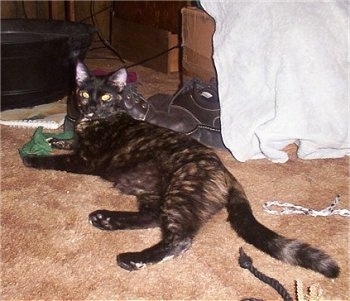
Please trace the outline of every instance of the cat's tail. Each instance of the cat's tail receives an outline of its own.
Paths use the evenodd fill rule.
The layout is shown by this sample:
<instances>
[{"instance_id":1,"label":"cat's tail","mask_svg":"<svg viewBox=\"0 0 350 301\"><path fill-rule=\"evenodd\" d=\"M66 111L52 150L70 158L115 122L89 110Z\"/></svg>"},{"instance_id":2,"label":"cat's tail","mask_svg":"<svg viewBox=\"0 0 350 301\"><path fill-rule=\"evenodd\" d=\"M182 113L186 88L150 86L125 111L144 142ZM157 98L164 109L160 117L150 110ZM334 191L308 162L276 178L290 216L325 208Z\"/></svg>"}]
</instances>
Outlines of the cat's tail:
<instances>
[{"instance_id":1,"label":"cat's tail","mask_svg":"<svg viewBox=\"0 0 350 301\"><path fill-rule=\"evenodd\" d=\"M339 274L340 269L336 262L332 259L326 253L307 244L296 240L286 238L269 229L257 221L253 215L250 205L244 193L239 189L232 188L230 192L230 198L227 207L229 215L228 220L235 231L247 242L264 252L277 259L290 264L299 266L316 271L330 278L336 278Z\"/></svg>"}]
</instances>

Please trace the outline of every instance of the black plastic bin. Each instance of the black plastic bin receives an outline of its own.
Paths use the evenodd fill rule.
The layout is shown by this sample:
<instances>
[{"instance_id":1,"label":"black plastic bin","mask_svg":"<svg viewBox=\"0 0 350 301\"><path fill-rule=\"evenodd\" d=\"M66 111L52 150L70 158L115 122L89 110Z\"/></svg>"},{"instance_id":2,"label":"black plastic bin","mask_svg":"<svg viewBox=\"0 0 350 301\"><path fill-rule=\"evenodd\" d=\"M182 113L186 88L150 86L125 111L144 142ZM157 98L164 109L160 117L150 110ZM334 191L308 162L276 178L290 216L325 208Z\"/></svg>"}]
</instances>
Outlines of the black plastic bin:
<instances>
[{"instance_id":1,"label":"black plastic bin","mask_svg":"<svg viewBox=\"0 0 350 301\"><path fill-rule=\"evenodd\" d=\"M69 94L73 86L75 73L74 66L77 59L83 60L91 43L95 29L91 25L73 22L46 20L6 19L1 21L1 110L32 106L55 101Z\"/></svg>"}]
</instances>

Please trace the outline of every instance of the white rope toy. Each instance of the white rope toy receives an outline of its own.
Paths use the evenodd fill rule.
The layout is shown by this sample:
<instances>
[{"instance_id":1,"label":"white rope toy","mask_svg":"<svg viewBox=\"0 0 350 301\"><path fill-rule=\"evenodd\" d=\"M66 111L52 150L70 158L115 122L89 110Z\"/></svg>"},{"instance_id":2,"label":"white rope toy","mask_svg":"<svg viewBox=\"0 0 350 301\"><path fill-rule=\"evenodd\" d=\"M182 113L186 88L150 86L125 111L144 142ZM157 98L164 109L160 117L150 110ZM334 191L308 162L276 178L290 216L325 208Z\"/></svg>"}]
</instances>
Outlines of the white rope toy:
<instances>
[{"instance_id":1,"label":"white rope toy","mask_svg":"<svg viewBox=\"0 0 350 301\"><path fill-rule=\"evenodd\" d=\"M64 123L64 119L58 122L50 120L36 119L34 120L10 120L8 121L4 120L0 120L0 124L2 125L14 127L25 128L36 128L40 126L41 126L46 129L57 129L63 125Z\"/></svg>"},{"instance_id":2,"label":"white rope toy","mask_svg":"<svg viewBox=\"0 0 350 301\"><path fill-rule=\"evenodd\" d=\"M301 206L288 203L284 203L277 201L268 201L263 204L264 211L270 214L279 215L296 214L300 214L312 216L316 217L317 216L322 216L339 215L345 217L350 217L350 210L346 209L334 209L340 201L340 197L338 194L335 199L330 206L318 211L313 209L306 208ZM280 207L282 209L274 210L269 208L273 206Z\"/></svg>"}]
</instances>

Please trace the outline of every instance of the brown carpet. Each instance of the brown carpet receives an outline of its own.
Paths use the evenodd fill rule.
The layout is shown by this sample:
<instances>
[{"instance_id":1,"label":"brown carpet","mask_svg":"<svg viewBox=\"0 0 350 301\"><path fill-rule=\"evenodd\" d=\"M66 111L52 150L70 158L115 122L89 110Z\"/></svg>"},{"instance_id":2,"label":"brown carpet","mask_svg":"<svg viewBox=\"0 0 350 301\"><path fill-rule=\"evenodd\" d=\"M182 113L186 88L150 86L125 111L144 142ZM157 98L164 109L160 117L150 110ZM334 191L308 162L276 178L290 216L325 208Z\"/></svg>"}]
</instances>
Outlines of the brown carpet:
<instances>
[{"instance_id":1,"label":"brown carpet","mask_svg":"<svg viewBox=\"0 0 350 301\"><path fill-rule=\"evenodd\" d=\"M309 242L325 250L335 258L341 267L341 276L333 281L317 273L285 264L273 259L245 243L230 228L226 220L227 215L225 210L218 214L204 227L195 240L192 248L179 258L135 272L128 272L116 266L115 255L120 252L141 250L157 242L161 233L156 229L132 231L104 232L94 228L88 222L87 217L90 212L100 208L123 210L136 209L134 199L120 194L112 188L112 184L92 176L83 176L53 171L40 171L23 167L17 151L32 135L34 129L16 129L3 126L1 130L1 300L125 300L129 299L148 300L170 299L203 300L239 300L246 297L253 297L268 300L281 300L280 296L271 288L238 266L238 250L241 245L253 259L254 265L266 274L279 280L295 298L295 280L300 279L305 287L318 283L323 291L323 300L349 300L349 219L341 216L320 217L298 216L270 216L261 209L265 200L276 199L318 209L328 206L337 193L343 197L339 207L349 208L349 158L303 161L295 158L295 148L289 147L290 161L284 164L275 164L265 160L261 160L239 163L228 153L220 152L226 166L243 184L257 218L266 225L282 234ZM159 92L171 92L177 89L177 76L160 74L146 68L136 67L143 85L139 87L146 97ZM103 64L91 61L90 66ZM105 68L115 68L106 62Z\"/></svg>"}]
</instances>

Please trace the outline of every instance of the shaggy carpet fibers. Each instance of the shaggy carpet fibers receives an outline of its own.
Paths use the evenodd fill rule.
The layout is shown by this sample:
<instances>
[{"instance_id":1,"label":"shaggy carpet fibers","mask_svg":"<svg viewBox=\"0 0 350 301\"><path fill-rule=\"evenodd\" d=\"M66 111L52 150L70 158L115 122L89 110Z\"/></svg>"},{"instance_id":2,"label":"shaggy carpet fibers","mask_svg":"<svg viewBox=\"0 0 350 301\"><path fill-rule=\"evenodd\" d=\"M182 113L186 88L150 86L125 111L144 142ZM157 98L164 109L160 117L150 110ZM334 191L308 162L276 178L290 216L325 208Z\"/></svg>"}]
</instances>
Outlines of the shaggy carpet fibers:
<instances>
[{"instance_id":1,"label":"shaggy carpet fibers","mask_svg":"<svg viewBox=\"0 0 350 301\"><path fill-rule=\"evenodd\" d=\"M302 215L274 216L264 212L262 206L265 201L273 199L292 203L319 210L328 206L338 193L343 197L339 207L349 208L349 158L304 161L296 158L294 146L287 148L291 159L285 164L275 164L263 159L241 163L236 161L228 152L218 151L227 167L244 186L257 219L272 229L284 235L305 241L325 250L337 261L341 268L340 277L332 281L317 273L280 262L259 251L239 238L226 221L227 213L223 211L214 216L202 229L194 241L192 248L178 258L134 272L127 272L116 265L116 254L127 251L137 251L155 244L161 236L158 229L130 231L104 232L92 227L88 222L88 214L96 209L135 210L136 206L134 197L121 195L111 184L97 177L54 171L41 171L24 167L18 155L18 149L30 139L34 129L21 129L1 126L1 300L8 300L187 300L239 300L250 297L267 300L281 300L280 296L275 291L238 265L238 249L242 246L247 254L252 257L255 266L263 272L281 282L295 299L295 281L300 280L306 288L317 283L322 290L324 300L349 300L349 218L339 216L313 217ZM178 81L177 75L166 75L141 67L134 67L139 76L140 89L146 97L158 92L170 93L177 89ZM103 68L111 70L117 66L105 61ZM100 61L89 61L91 67L102 66Z\"/></svg>"}]
</instances>

